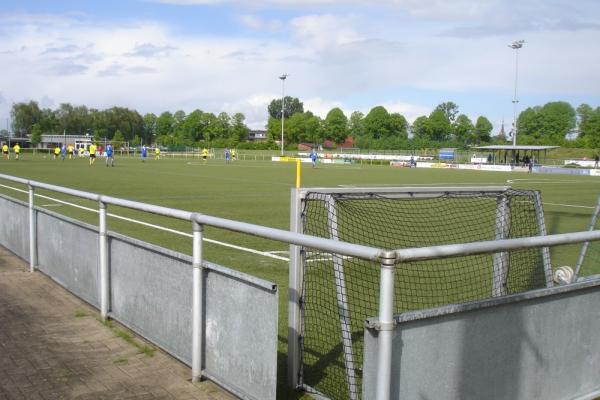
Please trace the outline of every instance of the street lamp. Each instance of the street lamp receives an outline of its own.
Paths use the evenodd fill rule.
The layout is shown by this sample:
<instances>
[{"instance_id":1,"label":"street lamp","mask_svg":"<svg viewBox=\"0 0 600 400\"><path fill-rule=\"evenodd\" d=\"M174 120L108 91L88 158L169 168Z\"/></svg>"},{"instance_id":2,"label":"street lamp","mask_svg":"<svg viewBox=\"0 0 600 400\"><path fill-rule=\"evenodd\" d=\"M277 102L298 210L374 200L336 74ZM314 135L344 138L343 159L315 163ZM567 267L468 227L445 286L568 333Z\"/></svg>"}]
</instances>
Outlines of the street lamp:
<instances>
[{"instance_id":1,"label":"street lamp","mask_svg":"<svg viewBox=\"0 0 600 400\"><path fill-rule=\"evenodd\" d=\"M284 73L283 75L278 78L282 80L282 105L281 116L282 116L281 123L281 156L285 155L284 154L284 118L285 118L284 114L285 92L285 80L288 76L289 75Z\"/></svg>"},{"instance_id":2,"label":"street lamp","mask_svg":"<svg viewBox=\"0 0 600 400\"><path fill-rule=\"evenodd\" d=\"M522 48L525 41L523 40L518 40L507 46L515 50L515 81L514 88L513 109L514 116L513 123L513 139L513 146L516 146L517 126L517 105L518 101L517 96L518 69L518 52L520 48Z\"/></svg>"}]
</instances>

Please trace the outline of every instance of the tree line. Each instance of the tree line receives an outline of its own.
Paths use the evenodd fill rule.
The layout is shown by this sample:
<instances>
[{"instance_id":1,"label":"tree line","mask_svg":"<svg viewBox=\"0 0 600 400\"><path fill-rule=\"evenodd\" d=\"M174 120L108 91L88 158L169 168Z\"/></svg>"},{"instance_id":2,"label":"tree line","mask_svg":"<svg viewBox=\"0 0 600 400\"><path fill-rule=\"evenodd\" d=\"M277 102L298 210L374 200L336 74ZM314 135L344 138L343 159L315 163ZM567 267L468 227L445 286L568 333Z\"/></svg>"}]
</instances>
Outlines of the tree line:
<instances>
[{"instance_id":1,"label":"tree line","mask_svg":"<svg viewBox=\"0 0 600 400\"><path fill-rule=\"evenodd\" d=\"M50 134L89 135L98 141L109 140L116 142L129 142L135 145L157 143L168 147L193 146L199 143L210 143L214 146L232 146L247 140L249 128L245 125L245 117L241 112L230 115L224 112L217 115L197 109L188 114L181 110L174 113L166 111L157 116L152 113L142 115L135 110L122 107L117 107L101 110L63 103L56 109L40 108L37 102L32 101L13 104L11 111L12 125L13 132L18 136L31 135L33 144L39 143L42 134Z\"/></svg>"},{"instance_id":2,"label":"tree line","mask_svg":"<svg viewBox=\"0 0 600 400\"><path fill-rule=\"evenodd\" d=\"M137 111L118 106L103 110L63 103L56 109L42 108L34 101L13 104L11 111L13 132L19 136L31 134L33 143L38 143L42 134L88 134L100 142L105 139L120 142L158 144L169 147L186 146L241 147L276 148L281 135L282 99L275 99L268 105L267 142L258 144L248 144L248 129L243 113L228 114L223 111L217 115L197 109L188 114L181 110L174 113L166 111L158 115L148 113L142 116ZM485 116L479 116L474 122L467 116L459 112L458 105L450 101L439 104L429 115L418 117L411 126L402 114L389 112L382 106L375 106L365 115L359 111L352 112L348 118L340 108L332 108L323 119L304 109L303 103L297 98L286 96L283 105L284 127L284 142L289 149L295 149L298 143L317 145L329 143L334 146L352 137L354 147L377 149L401 149L445 147L465 148L472 145L508 143L508 134L492 135L493 125ZM517 120L518 144L533 144L596 148L600 147L600 109L583 104L575 109L567 102L551 102L542 106L530 107L521 112ZM567 140L566 135L575 131L579 134L575 140Z\"/></svg>"}]
</instances>

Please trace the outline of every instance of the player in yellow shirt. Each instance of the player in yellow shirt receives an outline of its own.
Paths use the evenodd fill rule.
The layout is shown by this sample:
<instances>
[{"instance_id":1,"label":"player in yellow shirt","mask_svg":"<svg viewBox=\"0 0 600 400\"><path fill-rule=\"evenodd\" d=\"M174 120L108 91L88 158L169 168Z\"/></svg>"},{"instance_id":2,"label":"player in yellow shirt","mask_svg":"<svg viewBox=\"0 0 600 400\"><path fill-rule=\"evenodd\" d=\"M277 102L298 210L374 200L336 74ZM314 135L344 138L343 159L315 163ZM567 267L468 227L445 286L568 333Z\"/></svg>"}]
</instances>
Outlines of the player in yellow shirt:
<instances>
[{"instance_id":1,"label":"player in yellow shirt","mask_svg":"<svg viewBox=\"0 0 600 400\"><path fill-rule=\"evenodd\" d=\"M16 160L19 160L20 149L20 145L18 143L13 146L13 152L14 150Z\"/></svg>"},{"instance_id":2,"label":"player in yellow shirt","mask_svg":"<svg viewBox=\"0 0 600 400\"><path fill-rule=\"evenodd\" d=\"M204 163L206 163L209 153L207 148L203 148L202 152L202 156Z\"/></svg>"},{"instance_id":3,"label":"player in yellow shirt","mask_svg":"<svg viewBox=\"0 0 600 400\"><path fill-rule=\"evenodd\" d=\"M233 161L236 161L237 159L237 153L235 149L231 149L231 156Z\"/></svg>"},{"instance_id":4,"label":"player in yellow shirt","mask_svg":"<svg viewBox=\"0 0 600 400\"><path fill-rule=\"evenodd\" d=\"M9 148L7 144L4 144L2 147L2 152L6 157L8 160L10 157L9 152Z\"/></svg>"},{"instance_id":5,"label":"player in yellow shirt","mask_svg":"<svg viewBox=\"0 0 600 400\"><path fill-rule=\"evenodd\" d=\"M96 145L92 143L89 147L89 164L90 166L94 164L96 156Z\"/></svg>"},{"instance_id":6,"label":"player in yellow shirt","mask_svg":"<svg viewBox=\"0 0 600 400\"><path fill-rule=\"evenodd\" d=\"M79 157L83 157L84 155L84 151L85 151L83 147L79 147L78 152Z\"/></svg>"},{"instance_id":7,"label":"player in yellow shirt","mask_svg":"<svg viewBox=\"0 0 600 400\"><path fill-rule=\"evenodd\" d=\"M73 151L74 149L72 145L68 145L70 146L67 146L67 150L68 158L71 159L73 158Z\"/></svg>"},{"instance_id":8,"label":"player in yellow shirt","mask_svg":"<svg viewBox=\"0 0 600 400\"><path fill-rule=\"evenodd\" d=\"M54 159L57 159L60 154L60 150L61 150L60 146L56 146L54 150Z\"/></svg>"},{"instance_id":9,"label":"player in yellow shirt","mask_svg":"<svg viewBox=\"0 0 600 400\"><path fill-rule=\"evenodd\" d=\"M159 160L160 156L160 148L157 146L155 149L155 160Z\"/></svg>"}]
</instances>

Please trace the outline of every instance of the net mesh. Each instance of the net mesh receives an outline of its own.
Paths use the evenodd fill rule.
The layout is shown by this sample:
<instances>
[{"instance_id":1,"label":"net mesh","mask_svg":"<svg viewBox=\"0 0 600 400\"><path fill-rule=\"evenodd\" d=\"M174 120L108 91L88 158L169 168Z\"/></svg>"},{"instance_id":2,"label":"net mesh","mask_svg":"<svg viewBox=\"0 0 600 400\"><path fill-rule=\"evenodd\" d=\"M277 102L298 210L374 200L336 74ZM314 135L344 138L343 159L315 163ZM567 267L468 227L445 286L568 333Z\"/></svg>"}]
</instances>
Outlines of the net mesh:
<instances>
[{"instance_id":1,"label":"net mesh","mask_svg":"<svg viewBox=\"0 0 600 400\"><path fill-rule=\"evenodd\" d=\"M402 197L395 194L369 193L308 193L303 203L302 218L304 233L321 237L386 249L396 249L540 235L534 200L534 192L510 190L500 195L496 193L445 193L433 198ZM357 399L361 397L364 319L378 315L379 283L380 267L378 263L332 254L304 247L301 251L304 267L304 279L302 295L302 380L308 391L314 390L332 399ZM546 283L541 249L529 249L502 253L459 257L397 264L395 276L395 313L470 301L544 287Z\"/></svg>"}]
</instances>

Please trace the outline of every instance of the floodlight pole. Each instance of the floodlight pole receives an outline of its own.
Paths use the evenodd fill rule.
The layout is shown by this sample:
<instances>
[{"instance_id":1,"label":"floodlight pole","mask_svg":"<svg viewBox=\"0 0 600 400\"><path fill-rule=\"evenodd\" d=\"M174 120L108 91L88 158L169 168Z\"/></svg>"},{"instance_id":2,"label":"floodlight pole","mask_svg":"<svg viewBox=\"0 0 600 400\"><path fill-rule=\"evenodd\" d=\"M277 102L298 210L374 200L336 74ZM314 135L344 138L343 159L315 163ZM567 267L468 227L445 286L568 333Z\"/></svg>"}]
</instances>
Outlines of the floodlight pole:
<instances>
[{"instance_id":1,"label":"floodlight pole","mask_svg":"<svg viewBox=\"0 0 600 400\"><path fill-rule=\"evenodd\" d=\"M281 120L281 156L285 155L284 154L284 122L285 116L284 112L285 96L285 79L286 79L288 75L284 73L283 75L278 78L282 80L282 99Z\"/></svg>"},{"instance_id":2,"label":"floodlight pole","mask_svg":"<svg viewBox=\"0 0 600 400\"><path fill-rule=\"evenodd\" d=\"M507 46L515 50L515 65L514 96L512 101L513 105L513 111L514 115L513 124L513 146L516 146L517 142L516 143L517 131L517 103L519 102L517 98L518 69L518 50L524 46L522 45L526 42L523 40L518 40Z\"/></svg>"}]
</instances>

